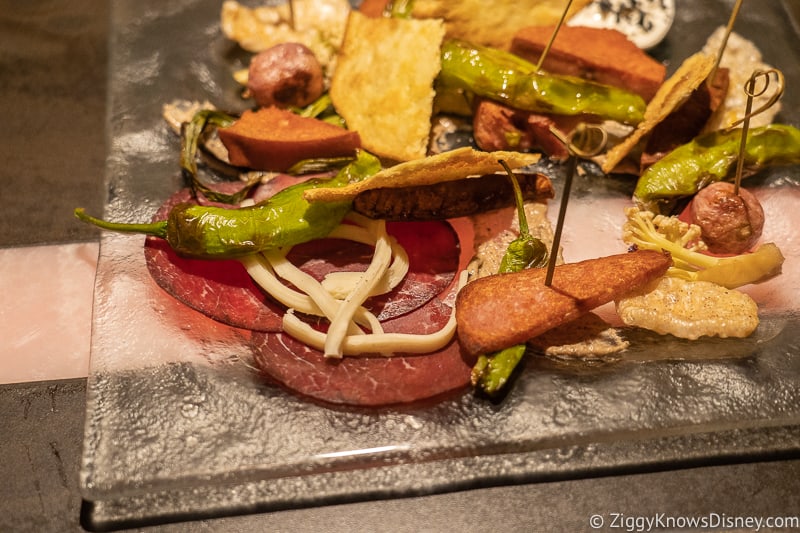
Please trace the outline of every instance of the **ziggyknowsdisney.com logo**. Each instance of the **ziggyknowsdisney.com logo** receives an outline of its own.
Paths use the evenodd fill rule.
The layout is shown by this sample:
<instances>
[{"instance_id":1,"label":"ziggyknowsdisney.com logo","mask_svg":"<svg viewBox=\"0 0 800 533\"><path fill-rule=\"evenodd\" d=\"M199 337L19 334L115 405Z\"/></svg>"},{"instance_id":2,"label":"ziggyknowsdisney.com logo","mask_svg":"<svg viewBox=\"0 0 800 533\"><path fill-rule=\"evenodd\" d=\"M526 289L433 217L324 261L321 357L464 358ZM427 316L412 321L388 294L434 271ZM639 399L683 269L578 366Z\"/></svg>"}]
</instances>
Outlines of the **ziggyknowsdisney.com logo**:
<instances>
[{"instance_id":1,"label":"ziggyknowsdisney.com logo","mask_svg":"<svg viewBox=\"0 0 800 533\"><path fill-rule=\"evenodd\" d=\"M682 529L706 529L733 528L746 529L758 532L764 529L793 529L800 528L800 516L733 516L722 513L711 513L695 516L675 516L664 513L658 513L651 515L627 515L623 513L612 512L604 514L594 514L589 519L589 524L592 529L618 529L628 532L640 533L667 529L671 530Z\"/></svg>"}]
</instances>

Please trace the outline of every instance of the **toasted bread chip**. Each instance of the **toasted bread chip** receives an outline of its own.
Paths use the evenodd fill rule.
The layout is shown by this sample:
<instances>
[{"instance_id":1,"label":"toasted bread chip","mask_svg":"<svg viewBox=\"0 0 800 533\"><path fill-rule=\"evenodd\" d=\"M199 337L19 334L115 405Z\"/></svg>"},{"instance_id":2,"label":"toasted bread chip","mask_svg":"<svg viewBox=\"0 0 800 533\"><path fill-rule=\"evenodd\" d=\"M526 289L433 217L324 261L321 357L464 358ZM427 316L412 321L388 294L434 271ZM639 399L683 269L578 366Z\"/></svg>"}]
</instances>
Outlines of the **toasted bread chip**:
<instances>
[{"instance_id":1,"label":"toasted bread chip","mask_svg":"<svg viewBox=\"0 0 800 533\"><path fill-rule=\"evenodd\" d=\"M326 202L350 200L363 191L380 188L392 188L420 186L461 179L472 176L480 176L504 170L499 161L503 160L512 170L536 163L539 159L540 155L504 151L486 152L475 150L469 147L464 147L455 150L433 155L423 159L405 162L383 170L368 179L339 188L321 188L309 189L304 192L304 198L310 202Z\"/></svg>"},{"instance_id":2,"label":"toasted bread chip","mask_svg":"<svg viewBox=\"0 0 800 533\"><path fill-rule=\"evenodd\" d=\"M426 157L435 93L433 83L441 68L440 49L444 34L444 27L441 20L418 20L391 18L370 18L354 10L349 16L347 28L330 89L330 96L337 111L347 122L348 128L359 133L367 150L381 157L397 161L406 161Z\"/></svg>"},{"instance_id":3,"label":"toasted bread chip","mask_svg":"<svg viewBox=\"0 0 800 533\"><path fill-rule=\"evenodd\" d=\"M456 313L459 342L470 355L490 353L522 343L588 312L601 305L619 299L664 274L673 262L667 254L648 250L632 252L556 266L550 287L545 286L546 269L529 269L518 272L488 276L469 283L459 292L456 302Z\"/></svg>"},{"instance_id":4,"label":"toasted bread chip","mask_svg":"<svg viewBox=\"0 0 800 533\"><path fill-rule=\"evenodd\" d=\"M644 114L644 119L628 137L608 151L605 159L602 164L602 170L607 173L612 171L633 149L637 144L663 120L683 103L700 84L704 82L711 72L715 62L714 58L703 53L696 53L685 60L677 70L658 90L653 98L649 103Z\"/></svg>"},{"instance_id":5,"label":"toasted bread chip","mask_svg":"<svg viewBox=\"0 0 800 533\"><path fill-rule=\"evenodd\" d=\"M415 18L437 18L444 19L448 37L465 40L473 43L505 49L509 48L514 34L522 27L536 25L554 25L558 23L567 5L567 0L496 0L489 2L482 0L462 0L457 2L450 0L414 0L412 14ZM592 0L573 0L568 16L568 19L589 4Z\"/></svg>"}]
</instances>

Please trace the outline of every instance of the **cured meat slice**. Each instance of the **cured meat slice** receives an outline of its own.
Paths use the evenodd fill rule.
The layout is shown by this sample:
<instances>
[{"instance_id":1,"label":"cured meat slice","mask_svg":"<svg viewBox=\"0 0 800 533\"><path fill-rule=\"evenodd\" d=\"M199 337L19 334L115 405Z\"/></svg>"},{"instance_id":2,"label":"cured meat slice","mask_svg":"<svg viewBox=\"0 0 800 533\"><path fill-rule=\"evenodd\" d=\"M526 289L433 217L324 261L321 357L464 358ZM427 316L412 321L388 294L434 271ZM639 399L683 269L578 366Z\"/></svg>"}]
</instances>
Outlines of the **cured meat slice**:
<instances>
[{"instance_id":1,"label":"cured meat slice","mask_svg":"<svg viewBox=\"0 0 800 533\"><path fill-rule=\"evenodd\" d=\"M464 388L468 385L474 359L465 356L458 342L454 340L437 352L423 355L414 355L345 357L333 360L324 357L322 353L283 333L258 333L253 335L253 348L256 365L265 376L302 395L328 403L371 407L414 402L435 397ZM440 329L448 320L452 308L437 297L415 311L384 323L384 331L389 332L429 333Z\"/></svg>"},{"instance_id":2,"label":"cured meat slice","mask_svg":"<svg viewBox=\"0 0 800 533\"><path fill-rule=\"evenodd\" d=\"M214 319L232 326L263 331L280 331L283 309L278 303L271 300L252 280L240 262L233 260L204 260L181 257L163 239L148 237L145 242L144 253L149 272L158 285L172 296L192 308ZM192 201L192 196L187 188L172 196L155 214L154 220L165 219L170 209L179 203Z\"/></svg>"},{"instance_id":3,"label":"cured meat slice","mask_svg":"<svg viewBox=\"0 0 800 533\"><path fill-rule=\"evenodd\" d=\"M146 240L144 252L148 268L155 281L169 294L190 307L226 324L256 331L280 332L284 307L274 301L255 284L239 262L232 260L204 260L181 257L163 240L150 237ZM409 257L409 273L400 285L389 293L369 299L365 305L384 320L409 312L424 304L448 286L454 278L459 259L459 244L457 235L449 224L442 222L388 223L387 230L405 249ZM296 246L289 255L290 260L319 280L328 272L339 270L365 270L372 254L372 247L334 239L325 239ZM163 220L173 205L191 200L190 191L184 190L175 194L159 209L154 218Z\"/></svg>"}]
</instances>

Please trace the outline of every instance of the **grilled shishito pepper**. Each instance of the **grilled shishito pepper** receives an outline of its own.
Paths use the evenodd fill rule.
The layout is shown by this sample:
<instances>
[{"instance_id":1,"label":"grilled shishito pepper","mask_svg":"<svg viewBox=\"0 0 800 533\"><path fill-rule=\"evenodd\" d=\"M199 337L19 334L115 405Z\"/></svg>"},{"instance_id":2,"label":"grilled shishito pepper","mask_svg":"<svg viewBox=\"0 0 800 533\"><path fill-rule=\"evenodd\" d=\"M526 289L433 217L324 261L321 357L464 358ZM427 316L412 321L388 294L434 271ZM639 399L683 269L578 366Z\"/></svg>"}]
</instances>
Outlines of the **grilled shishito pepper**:
<instances>
[{"instance_id":1,"label":"grilled shishito pepper","mask_svg":"<svg viewBox=\"0 0 800 533\"><path fill-rule=\"evenodd\" d=\"M297 244L326 236L338 225L351 208L351 201L309 204L303 197L303 191L310 188L341 186L368 178L380 170L380 162L376 157L360 150L357 159L341 170L335 177L328 180L312 179L286 188L267 199L252 206L233 209L184 203L173 207L167 219L151 223L135 224L109 222L86 215L81 208L75 210L76 217L104 229L119 232L144 234L164 238L176 252L187 257L210 259L226 259L240 257L270 249Z\"/></svg>"},{"instance_id":2,"label":"grilled shishito pepper","mask_svg":"<svg viewBox=\"0 0 800 533\"><path fill-rule=\"evenodd\" d=\"M548 251L546 245L539 239L530 234L525 213L521 189L515 177L509 168L501 161L506 169L514 190L519 222L519 236L510 243L501 261L499 273L517 272L529 268L542 268L548 263ZM526 344L512 346L491 354L480 355L471 372L471 383L483 392L491 396L497 395L503 388L526 352Z\"/></svg>"},{"instance_id":3,"label":"grilled shishito pepper","mask_svg":"<svg viewBox=\"0 0 800 533\"><path fill-rule=\"evenodd\" d=\"M742 130L737 129L729 131L720 131L704 134L677 148L645 170L638 180L633 197L645 208L655 213L663 211L661 204L671 204L674 200L694 194L705 185L731 177L738 160ZM744 167L751 172L768 166L800 164L800 129L779 123L749 130L744 155Z\"/></svg>"},{"instance_id":4,"label":"grilled shishito pepper","mask_svg":"<svg viewBox=\"0 0 800 533\"><path fill-rule=\"evenodd\" d=\"M443 89L458 89L499 102L520 110L563 115L589 114L627 124L637 124L643 119L646 103L639 95L619 88L598 84L575 77L553 75L536 71L535 65L506 51L455 41L449 41L443 44L441 56L442 69L437 80Z\"/></svg>"}]
</instances>

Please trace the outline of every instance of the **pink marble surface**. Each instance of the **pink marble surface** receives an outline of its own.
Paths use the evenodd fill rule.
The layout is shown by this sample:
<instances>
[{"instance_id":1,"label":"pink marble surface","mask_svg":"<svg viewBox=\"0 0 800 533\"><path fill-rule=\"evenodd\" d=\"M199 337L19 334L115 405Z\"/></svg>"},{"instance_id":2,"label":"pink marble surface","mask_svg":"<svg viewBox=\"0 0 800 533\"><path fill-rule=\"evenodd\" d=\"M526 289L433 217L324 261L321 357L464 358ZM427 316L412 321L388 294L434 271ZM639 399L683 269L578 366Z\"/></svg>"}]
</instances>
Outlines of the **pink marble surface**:
<instances>
[{"instance_id":1,"label":"pink marble surface","mask_svg":"<svg viewBox=\"0 0 800 533\"><path fill-rule=\"evenodd\" d=\"M0 307L0 384L85 377L88 373L91 332L91 318L94 280L99 246L96 242L0 249L0 292L3 296L3 303Z\"/></svg>"}]
</instances>

